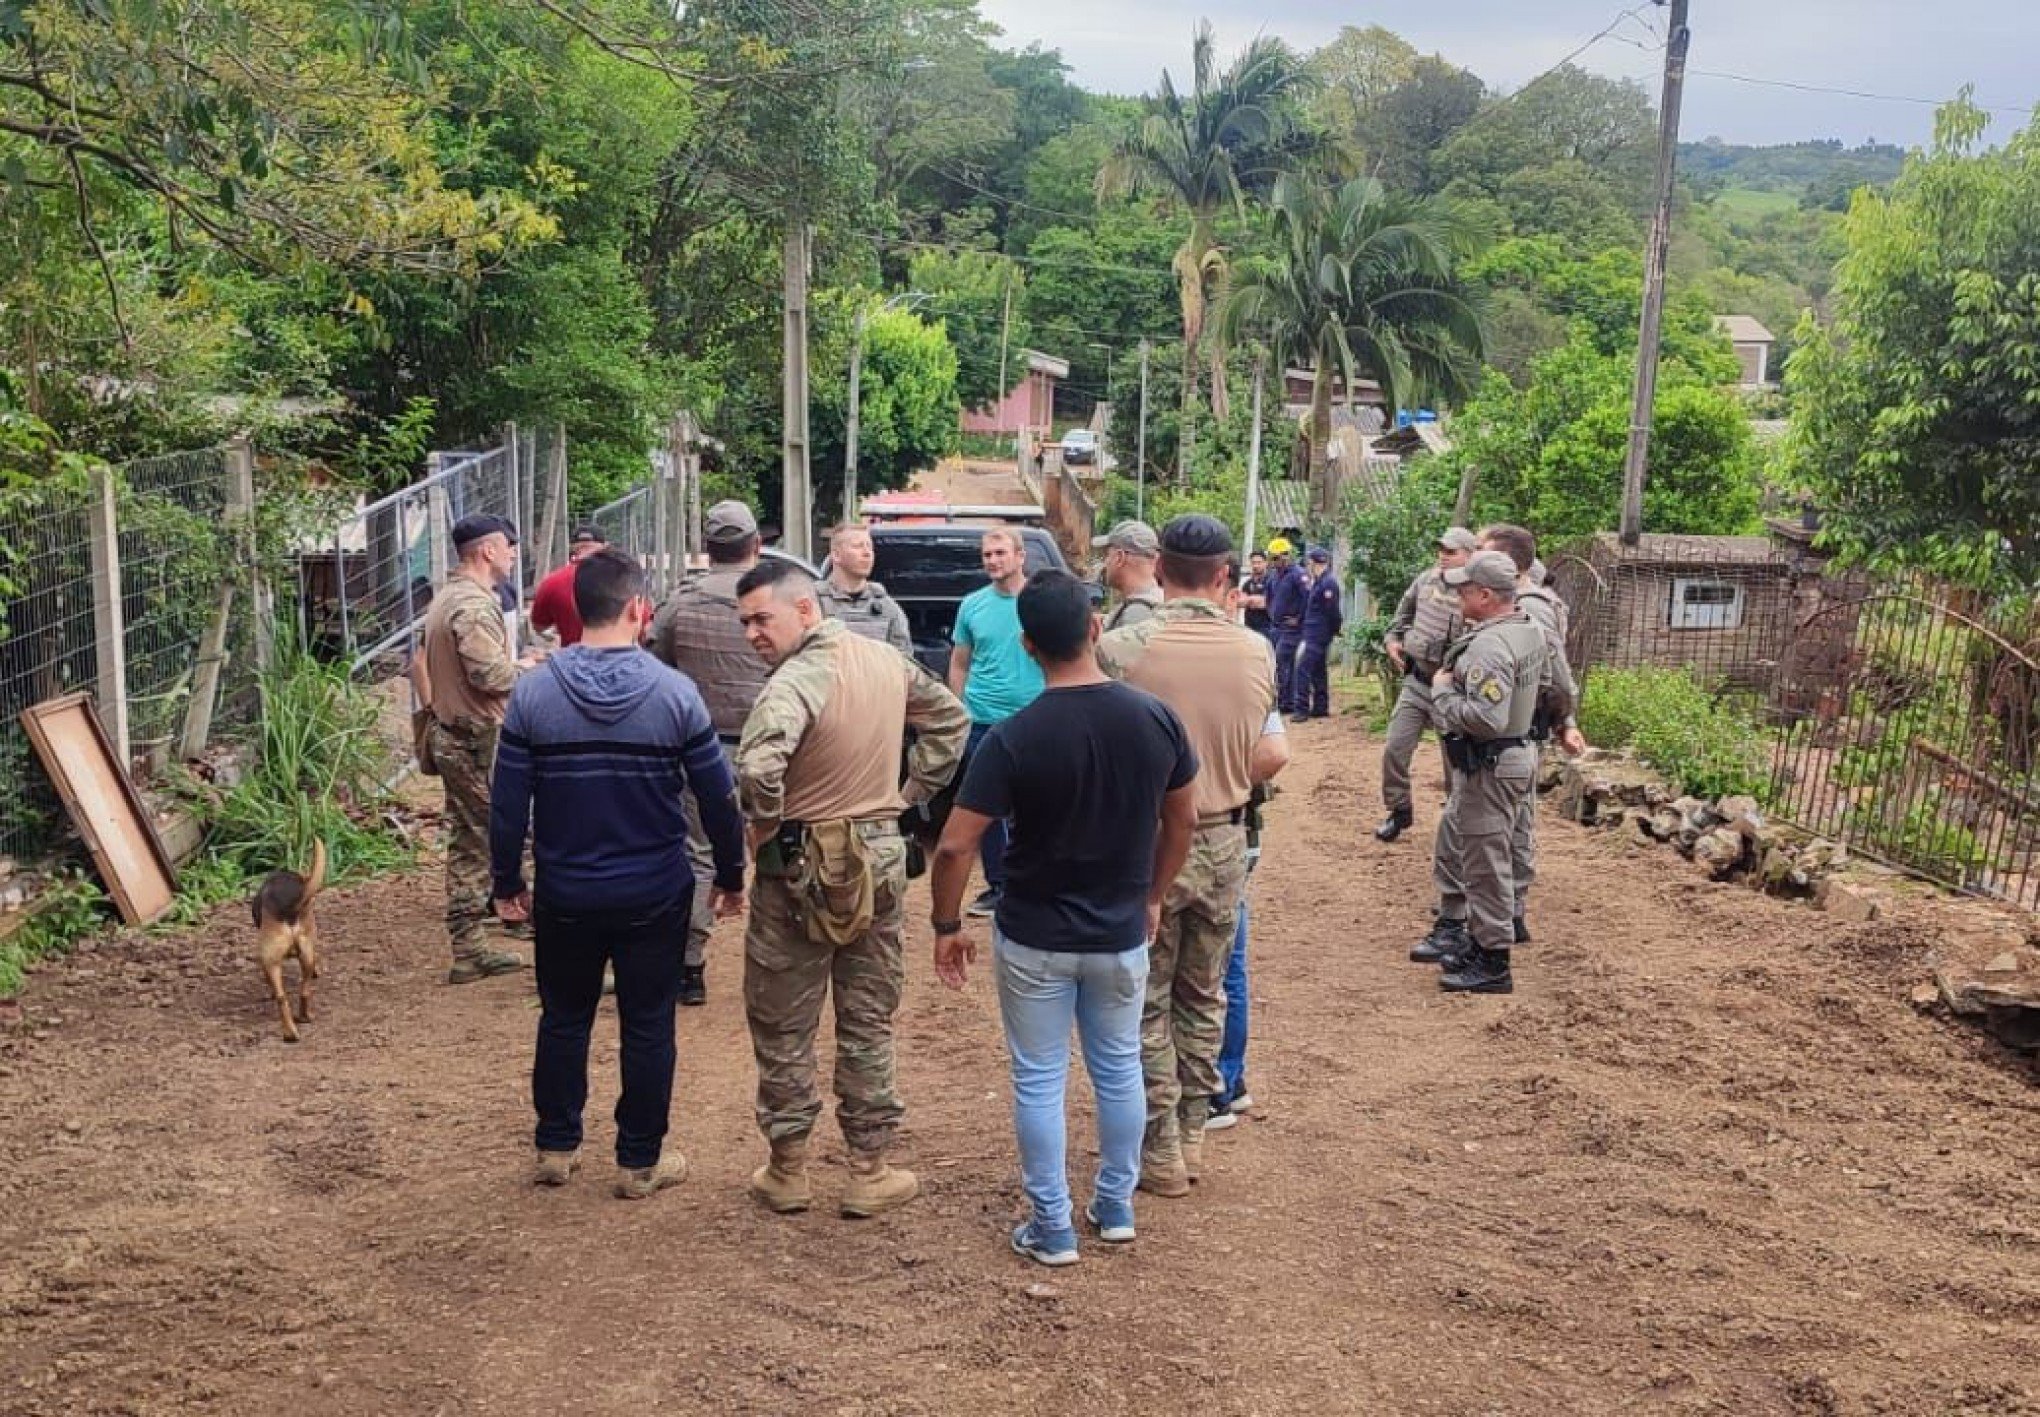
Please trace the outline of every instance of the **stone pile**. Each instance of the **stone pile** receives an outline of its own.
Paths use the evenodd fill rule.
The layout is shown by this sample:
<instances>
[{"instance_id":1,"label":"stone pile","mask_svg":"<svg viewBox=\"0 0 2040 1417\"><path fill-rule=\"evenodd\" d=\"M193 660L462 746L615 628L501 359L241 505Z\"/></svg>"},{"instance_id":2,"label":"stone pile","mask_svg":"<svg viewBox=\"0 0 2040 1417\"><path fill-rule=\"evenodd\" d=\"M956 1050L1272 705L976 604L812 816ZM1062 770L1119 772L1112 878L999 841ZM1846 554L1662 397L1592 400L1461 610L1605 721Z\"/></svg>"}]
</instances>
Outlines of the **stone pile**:
<instances>
[{"instance_id":1,"label":"stone pile","mask_svg":"<svg viewBox=\"0 0 2040 1417\"><path fill-rule=\"evenodd\" d=\"M1712 881L1743 881L1770 894L1813 899L1820 908L1868 921L1876 916L1876 902L1835 877L1851 861L1846 848L1767 818L1754 798L1736 794L1709 799L1675 794L1654 771L1627 754L1593 750L1576 760L1552 759L1545 763L1539 781L1563 815L1596 830L1630 833L1638 841L1671 846Z\"/></svg>"}]
</instances>

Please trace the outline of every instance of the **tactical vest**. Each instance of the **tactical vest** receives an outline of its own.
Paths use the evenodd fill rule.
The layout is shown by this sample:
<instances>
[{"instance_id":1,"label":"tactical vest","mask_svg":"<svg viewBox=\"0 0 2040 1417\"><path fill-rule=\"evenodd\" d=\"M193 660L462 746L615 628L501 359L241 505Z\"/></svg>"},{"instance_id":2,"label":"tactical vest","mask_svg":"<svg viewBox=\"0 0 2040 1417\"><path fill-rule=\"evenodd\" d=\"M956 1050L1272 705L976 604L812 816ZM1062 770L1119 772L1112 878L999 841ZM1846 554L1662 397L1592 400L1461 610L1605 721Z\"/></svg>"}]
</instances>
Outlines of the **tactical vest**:
<instances>
[{"instance_id":1,"label":"tactical vest","mask_svg":"<svg viewBox=\"0 0 2040 1417\"><path fill-rule=\"evenodd\" d=\"M1538 692L1545 672L1546 646L1544 631L1520 610L1511 614L1486 621L1458 639L1447 653L1443 668L1455 669L1478 644L1484 656L1496 654L1495 640L1500 640L1499 655L1512 661L1509 715L1498 738L1527 738L1537 714Z\"/></svg>"},{"instance_id":2,"label":"tactical vest","mask_svg":"<svg viewBox=\"0 0 2040 1417\"><path fill-rule=\"evenodd\" d=\"M1563 723L1576 709L1567 653L1566 638L1567 606L1551 589L1540 586L1518 592L1518 606L1540 630L1545 641L1546 657L1543 676L1538 689L1540 723L1547 727Z\"/></svg>"},{"instance_id":3,"label":"tactical vest","mask_svg":"<svg viewBox=\"0 0 2040 1417\"><path fill-rule=\"evenodd\" d=\"M886 643L891 621L889 609L893 603L883 585L870 580L856 596L846 593L831 580L824 579L816 585L817 602L824 615L842 621L850 631L868 639Z\"/></svg>"},{"instance_id":4,"label":"tactical vest","mask_svg":"<svg viewBox=\"0 0 2040 1417\"><path fill-rule=\"evenodd\" d=\"M743 572L732 568L690 572L659 612L654 623L652 648L656 656L692 679L705 701L718 736L736 739L771 670L747 641L739 624L735 586Z\"/></svg>"},{"instance_id":5,"label":"tactical vest","mask_svg":"<svg viewBox=\"0 0 2040 1417\"><path fill-rule=\"evenodd\" d=\"M1449 649L1465 630L1457 595L1443 584L1441 574L1433 568L1420 578L1412 622L1403 639L1404 650L1418 665L1428 670L1434 670L1442 664Z\"/></svg>"}]
</instances>

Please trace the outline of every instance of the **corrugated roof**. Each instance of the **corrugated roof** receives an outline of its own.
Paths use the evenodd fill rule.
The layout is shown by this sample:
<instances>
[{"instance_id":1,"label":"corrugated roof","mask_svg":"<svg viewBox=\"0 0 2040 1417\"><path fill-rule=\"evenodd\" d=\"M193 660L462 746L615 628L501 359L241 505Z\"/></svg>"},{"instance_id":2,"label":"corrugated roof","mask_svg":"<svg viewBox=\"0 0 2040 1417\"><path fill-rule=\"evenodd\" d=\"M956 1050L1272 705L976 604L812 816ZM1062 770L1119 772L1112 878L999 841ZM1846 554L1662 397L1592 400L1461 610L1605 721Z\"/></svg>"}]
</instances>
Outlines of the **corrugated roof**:
<instances>
[{"instance_id":1,"label":"corrugated roof","mask_svg":"<svg viewBox=\"0 0 2040 1417\"><path fill-rule=\"evenodd\" d=\"M1286 528L1302 528L1310 522L1310 490L1308 482L1293 480L1269 480L1262 483L1260 488L1259 517L1260 525L1271 531Z\"/></svg>"},{"instance_id":2,"label":"corrugated roof","mask_svg":"<svg viewBox=\"0 0 2040 1417\"><path fill-rule=\"evenodd\" d=\"M1760 322L1753 317L1745 315L1715 315L1714 326L1726 335L1735 343L1775 343L1775 336Z\"/></svg>"}]
</instances>

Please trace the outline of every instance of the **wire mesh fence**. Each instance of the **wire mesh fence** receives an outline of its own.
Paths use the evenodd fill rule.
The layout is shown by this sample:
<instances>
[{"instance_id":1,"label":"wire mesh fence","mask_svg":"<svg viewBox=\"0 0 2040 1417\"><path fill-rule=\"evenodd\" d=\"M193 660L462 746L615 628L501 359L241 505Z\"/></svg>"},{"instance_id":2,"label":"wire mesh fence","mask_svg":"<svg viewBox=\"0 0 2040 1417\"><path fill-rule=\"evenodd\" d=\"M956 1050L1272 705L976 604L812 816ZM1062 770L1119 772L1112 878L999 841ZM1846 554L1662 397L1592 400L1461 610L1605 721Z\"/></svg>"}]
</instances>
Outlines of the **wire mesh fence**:
<instances>
[{"instance_id":1,"label":"wire mesh fence","mask_svg":"<svg viewBox=\"0 0 2040 1417\"><path fill-rule=\"evenodd\" d=\"M1997 605L1923 577L1877 578L1835 568L1814 550L1804 528L1776 524L1770 537L1645 537L1632 548L1604 536L1553 559L1553 578L1572 609L1569 653L1591 699L1597 674L1654 667L1682 672L1730 713L1715 725L1743 724L1774 816L1927 879L2040 911L2040 617L2031 601Z\"/></svg>"},{"instance_id":2,"label":"wire mesh fence","mask_svg":"<svg viewBox=\"0 0 2040 1417\"><path fill-rule=\"evenodd\" d=\"M650 564L656 552L654 486L648 483L597 509L588 518L602 533L606 543L644 564Z\"/></svg>"}]
</instances>

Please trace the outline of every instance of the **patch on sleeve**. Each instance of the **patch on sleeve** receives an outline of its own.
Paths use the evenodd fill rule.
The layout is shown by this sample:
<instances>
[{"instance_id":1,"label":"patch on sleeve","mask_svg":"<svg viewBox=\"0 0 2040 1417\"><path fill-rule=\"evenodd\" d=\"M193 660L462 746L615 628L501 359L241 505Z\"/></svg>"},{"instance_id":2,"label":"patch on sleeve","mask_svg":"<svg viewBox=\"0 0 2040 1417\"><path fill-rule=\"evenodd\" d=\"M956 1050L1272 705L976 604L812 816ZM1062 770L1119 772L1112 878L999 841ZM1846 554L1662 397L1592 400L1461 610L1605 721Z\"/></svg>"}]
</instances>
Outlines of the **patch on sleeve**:
<instances>
[{"instance_id":1,"label":"patch on sleeve","mask_svg":"<svg viewBox=\"0 0 2040 1417\"><path fill-rule=\"evenodd\" d=\"M1506 695L1506 690L1497 678L1488 677L1478 687L1478 692L1481 698L1492 704L1500 704Z\"/></svg>"}]
</instances>

